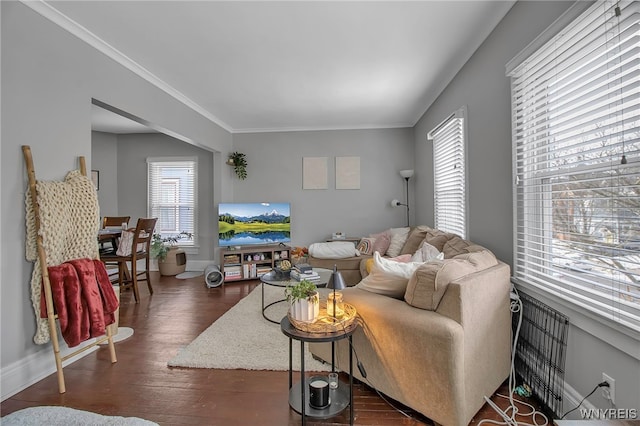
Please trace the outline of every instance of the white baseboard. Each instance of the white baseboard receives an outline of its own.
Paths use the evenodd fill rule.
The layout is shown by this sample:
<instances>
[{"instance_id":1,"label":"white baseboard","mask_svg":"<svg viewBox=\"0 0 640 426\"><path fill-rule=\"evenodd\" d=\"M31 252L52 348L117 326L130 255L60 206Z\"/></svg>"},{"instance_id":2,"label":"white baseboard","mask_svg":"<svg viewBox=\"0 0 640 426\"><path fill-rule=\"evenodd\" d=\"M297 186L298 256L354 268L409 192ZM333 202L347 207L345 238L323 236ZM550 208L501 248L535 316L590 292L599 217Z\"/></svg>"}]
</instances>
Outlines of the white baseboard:
<instances>
[{"instance_id":1,"label":"white baseboard","mask_svg":"<svg viewBox=\"0 0 640 426\"><path fill-rule=\"evenodd\" d=\"M218 264L212 260L191 260L187 259L186 271L199 271L204 272L207 266L214 264ZM157 261L153 260L150 266L150 270L154 271L158 271Z\"/></svg>"},{"instance_id":2,"label":"white baseboard","mask_svg":"<svg viewBox=\"0 0 640 426\"><path fill-rule=\"evenodd\" d=\"M559 414L561 415L578 406L585 396L582 395L571 386L565 382L564 384L563 407L563 413ZM580 410L576 409L575 411L571 413L567 416L566 420L583 420L580 416ZM587 400L583 401L581 407L587 410L597 408Z\"/></svg>"},{"instance_id":3,"label":"white baseboard","mask_svg":"<svg viewBox=\"0 0 640 426\"><path fill-rule=\"evenodd\" d=\"M201 260L196 260L192 261L188 260L187 262L186 269L188 271L199 271L204 272L204 270L210 265L215 264L217 263L213 261Z\"/></svg>"},{"instance_id":4,"label":"white baseboard","mask_svg":"<svg viewBox=\"0 0 640 426\"><path fill-rule=\"evenodd\" d=\"M43 349L9 365L4 367L0 371L0 380L1 400L3 401L52 374L56 372L55 359L51 344L43 345ZM79 354L63 362L64 367L95 351L99 348L96 346ZM72 352L77 350L79 347L69 348L62 340L60 344L61 354L63 357ZM85 343L90 344L96 341L91 339ZM57 388L51 391L58 392Z\"/></svg>"}]
</instances>

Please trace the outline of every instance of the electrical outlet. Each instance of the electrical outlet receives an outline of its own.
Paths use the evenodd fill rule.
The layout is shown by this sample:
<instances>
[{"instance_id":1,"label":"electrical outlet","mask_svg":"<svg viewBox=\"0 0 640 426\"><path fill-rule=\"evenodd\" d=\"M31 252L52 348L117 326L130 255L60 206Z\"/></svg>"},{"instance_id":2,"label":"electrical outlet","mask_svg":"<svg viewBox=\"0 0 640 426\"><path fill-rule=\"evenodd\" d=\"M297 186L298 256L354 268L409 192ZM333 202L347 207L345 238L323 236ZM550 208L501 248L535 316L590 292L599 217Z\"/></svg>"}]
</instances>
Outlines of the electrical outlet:
<instances>
[{"instance_id":1,"label":"electrical outlet","mask_svg":"<svg viewBox=\"0 0 640 426\"><path fill-rule=\"evenodd\" d=\"M602 374L602 381L609 383L609 387L601 387L603 397L608 400L615 405L615 380L604 372Z\"/></svg>"}]
</instances>

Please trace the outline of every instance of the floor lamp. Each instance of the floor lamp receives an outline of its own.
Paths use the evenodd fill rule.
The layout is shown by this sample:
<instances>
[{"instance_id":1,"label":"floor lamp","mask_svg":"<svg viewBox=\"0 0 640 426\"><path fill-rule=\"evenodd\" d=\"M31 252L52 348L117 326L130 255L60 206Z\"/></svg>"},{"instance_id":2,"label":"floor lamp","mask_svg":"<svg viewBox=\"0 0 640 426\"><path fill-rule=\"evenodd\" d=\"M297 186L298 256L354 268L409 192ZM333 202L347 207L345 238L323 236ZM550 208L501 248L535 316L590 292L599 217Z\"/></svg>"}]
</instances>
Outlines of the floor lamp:
<instances>
[{"instance_id":1,"label":"floor lamp","mask_svg":"<svg viewBox=\"0 0 640 426\"><path fill-rule=\"evenodd\" d=\"M391 201L391 205L394 207L402 206L406 206L407 210L407 227L409 227L409 180L414 174L414 170L410 169L405 170L401 170L400 175L405 179L406 185L406 197L407 203L405 204L401 203L399 200L395 199Z\"/></svg>"}]
</instances>

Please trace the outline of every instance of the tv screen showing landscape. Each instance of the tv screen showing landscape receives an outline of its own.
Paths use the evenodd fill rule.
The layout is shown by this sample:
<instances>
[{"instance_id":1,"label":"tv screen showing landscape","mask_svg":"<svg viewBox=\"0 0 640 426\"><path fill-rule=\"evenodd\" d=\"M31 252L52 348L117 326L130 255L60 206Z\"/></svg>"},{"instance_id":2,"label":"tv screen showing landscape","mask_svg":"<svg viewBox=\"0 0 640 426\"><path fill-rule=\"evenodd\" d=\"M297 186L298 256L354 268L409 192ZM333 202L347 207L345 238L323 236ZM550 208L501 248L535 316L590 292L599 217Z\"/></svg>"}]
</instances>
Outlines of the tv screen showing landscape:
<instances>
[{"instance_id":1,"label":"tv screen showing landscape","mask_svg":"<svg viewBox=\"0 0 640 426\"><path fill-rule=\"evenodd\" d=\"M291 241L290 232L290 203L269 203L220 203L218 208L219 218L219 246L238 246L268 244L287 243Z\"/></svg>"}]
</instances>

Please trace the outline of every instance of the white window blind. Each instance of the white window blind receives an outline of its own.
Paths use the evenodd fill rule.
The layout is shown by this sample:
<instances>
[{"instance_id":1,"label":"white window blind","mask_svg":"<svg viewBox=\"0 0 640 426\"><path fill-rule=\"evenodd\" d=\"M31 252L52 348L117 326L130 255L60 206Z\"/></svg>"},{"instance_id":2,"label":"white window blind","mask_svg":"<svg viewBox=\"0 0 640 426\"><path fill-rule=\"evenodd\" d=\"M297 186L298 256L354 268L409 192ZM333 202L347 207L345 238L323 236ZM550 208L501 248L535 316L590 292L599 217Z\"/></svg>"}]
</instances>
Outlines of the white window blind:
<instances>
[{"instance_id":1,"label":"white window blind","mask_svg":"<svg viewBox=\"0 0 640 426\"><path fill-rule=\"evenodd\" d=\"M640 330L640 59L640 2L622 2L601 1L594 4L559 33L520 64L509 74L511 81L514 175L516 179L514 190L515 257L514 266L514 281L536 286L585 309L635 330Z\"/></svg>"},{"instance_id":2,"label":"white window blind","mask_svg":"<svg viewBox=\"0 0 640 426\"><path fill-rule=\"evenodd\" d=\"M148 158L148 216L158 218L155 231L163 237L175 236L181 232L195 234L196 226L196 189L197 163L195 159L174 159ZM194 245L194 238L178 240L179 245L184 246Z\"/></svg>"},{"instance_id":3,"label":"white window blind","mask_svg":"<svg viewBox=\"0 0 640 426\"><path fill-rule=\"evenodd\" d=\"M443 231L454 233L466 239L466 171L464 128L464 109L460 109L445 120L428 134L428 139L433 139L434 177L434 187L435 227Z\"/></svg>"}]
</instances>

